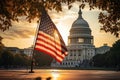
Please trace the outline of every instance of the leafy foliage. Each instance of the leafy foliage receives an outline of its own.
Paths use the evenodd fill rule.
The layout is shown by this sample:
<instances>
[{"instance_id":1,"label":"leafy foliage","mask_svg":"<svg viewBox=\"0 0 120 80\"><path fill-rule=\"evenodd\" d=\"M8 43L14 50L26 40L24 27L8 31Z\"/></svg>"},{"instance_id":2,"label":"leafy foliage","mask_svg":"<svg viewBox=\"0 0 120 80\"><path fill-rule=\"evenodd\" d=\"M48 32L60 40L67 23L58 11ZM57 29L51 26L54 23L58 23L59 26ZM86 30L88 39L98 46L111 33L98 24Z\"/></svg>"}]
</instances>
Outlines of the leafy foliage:
<instances>
[{"instance_id":1,"label":"leafy foliage","mask_svg":"<svg viewBox=\"0 0 120 80\"><path fill-rule=\"evenodd\" d=\"M23 54L15 54L10 52L6 50L3 50L1 54L0 52L0 66L1 66L5 68L16 67L14 68L21 67L25 67L30 65L30 59L27 55Z\"/></svg>"},{"instance_id":2,"label":"leafy foliage","mask_svg":"<svg viewBox=\"0 0 120 80\"><path fill-rule=\"evenodd\" d=\"M93 57L94 66L101 67L116 67L114 68L119 67L120 69L120 40L119 40L115 42L111 48L110 51L109 51L104 54L98 54Z\"/></svg>"},{"instance_id":3,"label":"leafy foliage","mask_svg":"<svg viewBox=\"0 0 120 80\"><path fill-rule=\"evenodd\" d=\"M0 54L2 52L4 45L2 43L2 39L4 38L0 37Z\"/></svg>"},{"instance_id":4,"label":"leafy foliage","mask_svg":"<svg viewBox=\"0 0 120 80\"><path fill-rule=\"evenodd\" d=\"M80 8L84 8L87 2L89 5L90 9L94 9L95 7L107 12L106 14L102 13L102 12L100 13L98 18L100 23L102 24L101 29L102 30L104 30L106 32L111 32L111 34L113 34L118 37L120 32L120 5L119 7L120 3L120 0L0 0L0 30L4 31L8 29L12 26L12 21L19 21L19 17L24 16L26 16L27 21L32 22L30 21L36 18L38 18L39 19L41 15L42 8L43 6L47 9L45 10L50 10L54 9L59 12L60 11L62 11L62 4L64 4L64 3L68 5L68 9L70 9L72 7L72 3L76 2L76 1L80 2Z\"/></svg>"},{"instance_id":5,"label":"leafy foliage","mask_svg":"<svg viewBox=\"0 0 120 80\"><path fill-rule=\"evenodd\" d=\"M50 65L53 60L53 58L46 54L38 51L35 51L34 58L35 65L40 67L45 66L50 66Z\"/></svg>"},{"instance_id":6,"label":"leafy foliage","mask_svg":"<svg viewBox=\"0 0 120 80\"><path fill-rule=\"evenodd\" d=\"M112 48L110 50L114 60L114 64L117 66L118 64L120 67L120 39L114 43Z\"/></svg>"},{"instance_id":7,"label":"leafy foliage","mask_svg":"<svg viewBox=\"0 0 120 80\"><path fill-rule=\"evenodd\" d=\"M1 55L1 65L5 67L6 68L7 68L11 65L13 64L14 58L13 54L12 54L8 51L4 51Z\"/></svg>"},{"instance_id":8,"label":"leafy foliage","mask_svg":"<svg viewBox=\"0 0 120 80\"><path fill-rule=\"evenodd\" d=\"M103 67L104 63L105 64L104 60L105 61L104 55L100 54L98 54L94 56L93 59L94 65L98 67Z\"/></svg>"},{"instance_id":9,"label":"leafy foliage","mask_svg":"<svg viewBox=\"0 0 120 80\"><path fill-rule=\"evenodd\" d=\"M14 59L14 65L25 66L30 65L30 60L27 55L23 54L15 54Z\"/></svg>"}]
</instances>

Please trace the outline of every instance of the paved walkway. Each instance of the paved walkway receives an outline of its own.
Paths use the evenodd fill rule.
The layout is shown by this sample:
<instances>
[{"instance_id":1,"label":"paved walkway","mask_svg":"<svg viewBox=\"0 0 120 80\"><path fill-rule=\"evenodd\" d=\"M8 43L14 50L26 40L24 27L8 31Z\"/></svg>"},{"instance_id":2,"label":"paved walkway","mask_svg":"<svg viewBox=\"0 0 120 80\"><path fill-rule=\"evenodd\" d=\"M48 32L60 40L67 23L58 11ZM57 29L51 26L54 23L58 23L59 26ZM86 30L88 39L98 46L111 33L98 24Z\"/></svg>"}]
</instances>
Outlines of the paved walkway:
<instances>
[{"instance_id":1,"label":"paved walkway","mask_svg":"<svg viewBox=\"0 0 120 80\"><path fill-rule=\"evenodd\" d=\"M49 70L43 69L41 70L35 70L35 73L27 73L30 71L26 70L0 70L0 80L120 80L120 72L112 71L108 71L92 70L55 70L51 69L53 70L47 69Z\"/></svg>"}]
</instances>

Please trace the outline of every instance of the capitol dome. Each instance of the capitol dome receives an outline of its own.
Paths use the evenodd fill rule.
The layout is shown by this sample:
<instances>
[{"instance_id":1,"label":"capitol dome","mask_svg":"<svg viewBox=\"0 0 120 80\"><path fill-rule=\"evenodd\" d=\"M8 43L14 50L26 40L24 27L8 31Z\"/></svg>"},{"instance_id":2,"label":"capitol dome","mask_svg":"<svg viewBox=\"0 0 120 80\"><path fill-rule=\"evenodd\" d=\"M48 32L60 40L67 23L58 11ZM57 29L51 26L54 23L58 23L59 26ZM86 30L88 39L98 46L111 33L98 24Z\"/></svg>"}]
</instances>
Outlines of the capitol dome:
<instances>
[{"instance_id":1,"label":"capitol dome","mask_svg":"<svg viewBox=\"0 0 120 80\"><path fill-rule=\"evenodd\" d=\"M79 8L78 17L73 23L71 26L70 33L68 37L68 44L67 48L68 50L68 54L61 64L54 64L53 62L52 66L57 67L75 67L73 68L80 67L89 66L89 63L92 58L95 54L95 49L93 36L91 34L91 30L87 21L82 18L82 14L81 9L80 10Z\"/></svg>"},{"instance_id":2,"label":"capitol dome","mask_svg":"<svg viewBox=\"0 0 120 80\"><path fill-rule=\"evenodd\" d=\"M93 44L93 36L91 34L91 30L87 21L82 18L82 15L81 8L78 13L79 14L78 18L74 21L70 30L70 35L68 37L68 45L75 44Z\"/></svg>"},{"instance_id":3,"label":"capitol dome","mask_svg":"<svg viewBox=\"0 0 120 80\"><path fill-rule=\"evenodd\" d=\"M87 22L87 21L82 18L82 15L81 8L78 13L79 15L79 17L77 18L78 19L73 22L72 27L89 27L88 23Z\"/></svg>"}]
</instances>

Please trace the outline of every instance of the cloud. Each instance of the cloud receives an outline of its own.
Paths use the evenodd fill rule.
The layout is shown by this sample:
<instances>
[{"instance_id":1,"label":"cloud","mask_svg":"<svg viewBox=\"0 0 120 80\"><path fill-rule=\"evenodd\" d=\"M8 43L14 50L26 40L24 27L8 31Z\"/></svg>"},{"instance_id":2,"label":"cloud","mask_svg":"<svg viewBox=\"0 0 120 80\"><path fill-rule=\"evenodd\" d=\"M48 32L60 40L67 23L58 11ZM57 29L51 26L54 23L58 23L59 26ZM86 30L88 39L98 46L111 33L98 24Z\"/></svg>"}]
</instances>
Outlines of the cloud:
<instances>
[{"instance_id":1,"label":"cloud","mask_svg":"<svg viewBox=\"0 0 120 80\"><path fill-rule=\"evenodd\" d=\"M6 39L10 39L21 38L30 38L31 36L35 36L35 30L37 26L37 23L30 23L24 20L23 21L19 21L19 23L17 22L13 22L12 24L13 26L9 28L10 29L5 31L5 32L0 31L1 34L0 35L1 36Z\"/></svg>"},{"instance_id":2,"label":"cloud","mask_svg":"<svg viewBox=\"0 0 120 80\"><path fill-rule=\"evenodd\" d=\"M32 23L27 22L24 16L19 18L20 19L19 23L15 22L13 22L13 26L8 30L4 32L0 31L1 34L0 35L1 36L4 38L12 39L17 38L28 38L35 35L35 30L37 26L36 20L32 21ZM57 24L61 23L61 20L62 22L63 23L67 25L68 24L70 23L68 19L69 19L74 16L75 17L77 17L77 13L75 13L79 11L79 5L81 4L80 2L77 2L72 4L73 6L69 11L67 4L62 4L63 11L62 12L58 12L54 10L50 11L49 10L49 14L54 23ZM87 4L86 7L85 6L84 11L89 11L89 7ZM63 21L64 21L67 23L65 23ZM96 8L95 11L97 10ZM94 11L93 9L92 11Z\"/></svg>"}]
</instances>

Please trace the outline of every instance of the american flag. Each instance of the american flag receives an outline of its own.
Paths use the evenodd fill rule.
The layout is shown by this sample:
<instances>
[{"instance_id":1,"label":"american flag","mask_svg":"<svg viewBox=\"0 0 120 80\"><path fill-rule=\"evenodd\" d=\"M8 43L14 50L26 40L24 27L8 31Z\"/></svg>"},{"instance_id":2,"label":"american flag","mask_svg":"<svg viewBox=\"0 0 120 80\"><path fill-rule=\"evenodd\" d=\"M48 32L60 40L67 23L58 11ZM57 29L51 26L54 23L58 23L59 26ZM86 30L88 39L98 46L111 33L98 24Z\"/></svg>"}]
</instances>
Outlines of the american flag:
<instances>
[{"instance_id":1,"label":"american flag","mask_svg":"<svg viewBox=\"0 0 120 80\"><path fill-rule=\"evenodd\" d=\"M58 30L55 25L52 21L50 17L45 10L42 12L41 20L40 23L37 37L35 45L35 50L37 50L44 53L49 55L53 57L54 59L55 57L55 60L61 63L66 55L67 55L67 49L63 40Z\"/></svg>"}]
</instances>

